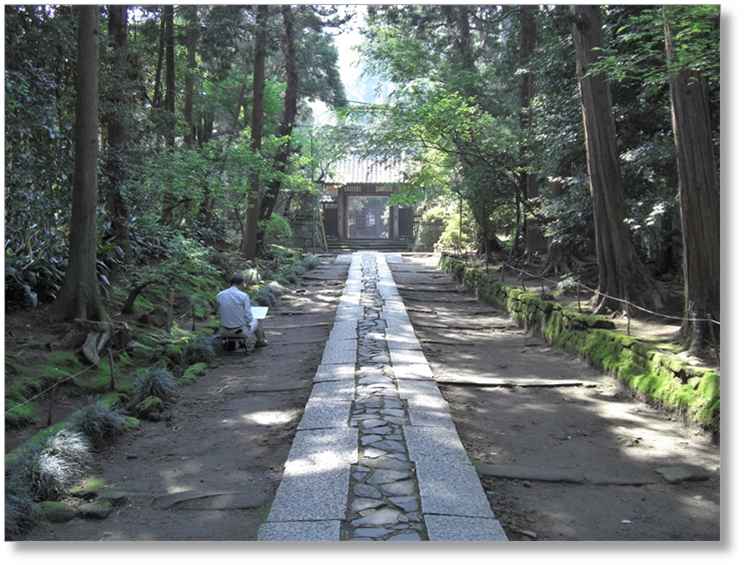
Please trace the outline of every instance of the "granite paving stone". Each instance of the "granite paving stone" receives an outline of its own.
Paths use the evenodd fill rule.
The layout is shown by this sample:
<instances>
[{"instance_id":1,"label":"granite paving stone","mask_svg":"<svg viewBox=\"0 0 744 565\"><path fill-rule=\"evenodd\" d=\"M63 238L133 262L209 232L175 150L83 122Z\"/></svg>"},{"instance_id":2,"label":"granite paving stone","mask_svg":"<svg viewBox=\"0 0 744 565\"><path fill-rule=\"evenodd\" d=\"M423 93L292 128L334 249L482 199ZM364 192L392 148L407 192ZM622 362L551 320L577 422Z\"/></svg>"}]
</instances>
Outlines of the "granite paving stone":
<instances>
[{"instance_id":1,"label":"granite paving stone","mask_svg":"<svg viewBox=\"0 0 744 565\"><path fill-rule=\"evenodd\" d=\"M444 400L414 332L387 261L403 261L402 257L370 251L338 257L339 262L350 263L348 277L311 391L266 522L259 531L259 541L485 541L506 540L503 530L491 511L477 475L462 446Z\"/></svg>"}]
</instances>

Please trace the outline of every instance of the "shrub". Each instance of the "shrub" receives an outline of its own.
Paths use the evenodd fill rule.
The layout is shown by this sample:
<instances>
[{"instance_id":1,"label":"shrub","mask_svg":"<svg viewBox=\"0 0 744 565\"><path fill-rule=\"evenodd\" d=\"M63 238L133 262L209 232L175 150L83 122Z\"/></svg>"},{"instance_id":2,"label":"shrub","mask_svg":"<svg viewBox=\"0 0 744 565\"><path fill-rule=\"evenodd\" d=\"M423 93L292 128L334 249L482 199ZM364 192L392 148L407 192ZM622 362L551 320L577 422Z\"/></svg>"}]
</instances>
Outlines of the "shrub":
<instances>
[{"instance_id":1,"label":"shrub","mask_svg":"<svg viewBox=\"0 0 744 565\"><path fill-rule=\"evenodd\" d=\"M217 354L214 347L215 341L212 336L202 335L189 341L184 348L182 355L182 365L189 366L198 363L210 363L216 358Z\"/></svg>"},{"instance_id":2,"label":"shrub","mask_svg":"<svg viewBox=\"0 0 744 565\"><path fill-rule=\"evenodd\" d=\"M276 214L272 214L270 219L266 225L264 240L269 244L284 244L292 235L291 227L289 221L284 217Z\"/></svg>"},{"instance_id":3,"label":"shrub","mask_svg":"<svg viewBox=\"0 0 744 565\"><path fill-rule=\"evenodd\" d=\"M73 483L90 465L92 458L89 440L82 433L65 428L38 444L30 443L24 448L10 471L10 477L27 485L36 500L57 500L66 492Z\"/></svg>"},{"instance_id":4,"label":"shrub","mask_svg":"<svg viewBox=\"0 0 744 565\"><path fill-rule=\"evenodd\" d=\"M264 306L272 306L276 303L276 298L286 293L286 288L277 281L273 281L261 287L250 300L254 304Z\"/></svg>"},{"instance_id":5,"label":"shrub","mask_svg":"<svg viewBox=\"0 0 744 565\"><path fill-rule=\"evenodd\" d=\"M154 367L138 372L133 386L130 392L134 405L151 396L154 396L164 401L170 400L174 395L177 387L175 379L171 371L160 367Z\"/></svg>"},{"instance_id":6,"label":"shrub","mask_svg":"<svg viewBox=\"0 0 744 565\"><path fill-rule=\"evenodd\" d=\"M19 474L15 473L6 478L5 489L5 541L14 541L19 540L39 522L39 508L32 491Z\"/></svg>"},{"instance_id":7,"label":"shrub","mask_svg":"<svg viewBox=\"0 0 744 565\"><path fill-rule=\"evenodd\" d=\"M106 403L89 399L89 403L71 416L69 420L71 425L71 429L82 433L88 438L94 447L99 448L112 438L126 431L126 419L119 406L112 406Z\"/></svg>"}]
</instances>

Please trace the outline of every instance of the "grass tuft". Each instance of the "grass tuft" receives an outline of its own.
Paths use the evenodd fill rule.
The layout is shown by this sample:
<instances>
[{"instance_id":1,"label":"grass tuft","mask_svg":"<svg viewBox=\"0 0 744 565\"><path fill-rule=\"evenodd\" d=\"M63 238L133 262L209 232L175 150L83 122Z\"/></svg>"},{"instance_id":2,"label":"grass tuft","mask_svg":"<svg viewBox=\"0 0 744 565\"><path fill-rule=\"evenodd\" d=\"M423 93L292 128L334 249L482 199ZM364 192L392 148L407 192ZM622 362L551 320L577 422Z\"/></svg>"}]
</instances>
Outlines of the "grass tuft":
<instances>
[{"instance_id":1,"label":"grass tuft","mask_svg":"<svg viewBox=\"0 0 744 565\"><path fill-rule=\"evenodd\" d=\"M114 406L98 401L89 398L89 402L69 418L71 429L83 433L95 448L101 448L109 440L126 431L126 419L119 406Z\"/></svg>"},{"instance_id":2,"label":"grass tuft","mask_svg":"<svg viewBox=\"0 0 744 565\"><path fill-rule=\"evenodd\" d=\"M154 367L138 372L133 386L130 392L134 404L137 404L149 397L154 396L166 402L173 398L177 389L176 381L171 371L161 367Z\"/></svg>"},{"instance_id":3,"label":"grass tuft","mask_svg":"<svg viewBox=\"0 0 744 565\"><path fill-rule=\"evenodd\" d=\"M57 500L63 496L76 479L87 470L92 461L91 444L83 433L64 428L39 444L29 443L21 452L11 468L6 471L6 476L26 484L36 500Z\"/></svg>"},{"instance_id":4,"label":"grass tuft","mask_svg":"<svg viewBox=\"0 0 744 565\"><path fill-rule=\"evenodd\" d=\"M211 363L217 356L215 349L215 341L212 336L202 335L189 341L184 348L182 355L182 365L189 366L196 363Z\"/></svg>"}]
</instances>

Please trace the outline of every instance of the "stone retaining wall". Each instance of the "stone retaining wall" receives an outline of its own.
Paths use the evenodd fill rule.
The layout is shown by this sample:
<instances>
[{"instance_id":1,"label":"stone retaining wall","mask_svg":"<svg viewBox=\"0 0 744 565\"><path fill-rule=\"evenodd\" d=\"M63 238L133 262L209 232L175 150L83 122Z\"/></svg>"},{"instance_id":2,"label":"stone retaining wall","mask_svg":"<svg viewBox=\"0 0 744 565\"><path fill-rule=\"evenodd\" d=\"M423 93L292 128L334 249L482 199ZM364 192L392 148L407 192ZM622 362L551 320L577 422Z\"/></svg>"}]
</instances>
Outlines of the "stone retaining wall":
<instances>
[{"instance_id":1,"label":"stone retaining wall","mask_svg":"<svg viewBox=\"0 0 744 565\"><path fill-rule=\"evenodd\" d=\"M559 346L613 375L629 386L634 393L653 405L681 416L686 420L718 435L720 420L720 372L694 367L661 350L657 346L642 339L625 335L623 328L617 328L613 322L603 317L582 313L576 308L568 307L502 282L491 280L482 268L470 266L452 256L442 255L438 263L443 270L464 284L483 302L505 311L523 327L534 335L544 338L551 346Z\"/></svg>"}]
</instances>

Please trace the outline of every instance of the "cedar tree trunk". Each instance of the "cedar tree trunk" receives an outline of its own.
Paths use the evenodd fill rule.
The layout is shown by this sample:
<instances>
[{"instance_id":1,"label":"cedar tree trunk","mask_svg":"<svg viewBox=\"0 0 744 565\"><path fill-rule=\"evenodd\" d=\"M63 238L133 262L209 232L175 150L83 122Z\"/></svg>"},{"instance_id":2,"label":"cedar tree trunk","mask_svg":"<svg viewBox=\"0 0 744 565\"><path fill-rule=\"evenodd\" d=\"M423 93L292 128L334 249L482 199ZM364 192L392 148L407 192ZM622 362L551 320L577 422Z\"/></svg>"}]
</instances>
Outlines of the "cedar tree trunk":
<instances>
[{"instance_id":1,"label":"cedar tree trunk","mask_svg":"<svg viewBox=\"0 0 744 565\"><path fill-rule=\"evenodd\" d=\"M99 36L100 7L96 5L80 5L78 9L79 24L76 93L75 154L68 265L60 293L48 312L51 318L59 320L76 318L85 320L108 321L108 316L103 306L97 279L96 262L97 242L96 233L97 169L99 148L98 125Z\"/></svg>"},{"instance_id":2,"label":"cedar tree trunk","mask_svg":"<svg viewBox=\"0 0 744 565\"><path fill-rule=\"evenodd\" d=\"M632 243L629 230L624 222L626 210L609 84L605 74L588 75L587 71L602 53L604 45L600 6L572 6L573 36L576 52L590 184L594 216L596 253L599 275L599 284L593 303L596 312L611 310L629 311L628 301L642 307L659 309L663 304L663 291L642 263Z\"/></svg>"}]
</instances>

